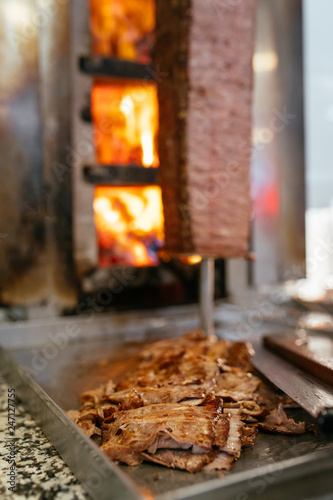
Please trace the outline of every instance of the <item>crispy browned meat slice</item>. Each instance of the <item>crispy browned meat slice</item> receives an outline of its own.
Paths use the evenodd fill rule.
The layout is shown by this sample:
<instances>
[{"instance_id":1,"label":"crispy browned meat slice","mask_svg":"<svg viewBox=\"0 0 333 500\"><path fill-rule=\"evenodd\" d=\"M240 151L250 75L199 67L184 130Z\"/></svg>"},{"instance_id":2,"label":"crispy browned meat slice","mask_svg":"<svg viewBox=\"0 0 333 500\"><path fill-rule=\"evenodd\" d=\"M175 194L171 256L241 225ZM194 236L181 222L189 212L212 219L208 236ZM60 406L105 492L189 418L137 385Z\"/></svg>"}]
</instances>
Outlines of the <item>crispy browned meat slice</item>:
<instances>
[{"instance_id":1,"label":"crispy browned meat slice","mask_svg":"<svg viewBox=\"0 0 333 500\"><path fill-rule=\"evenodd\" d=\"M140 454L143 459L152 462L171 468L177 468L186 470L189 472L194 473L199 472L204 465L209 463L214 459L216 455L216 451L212 451L208 453L196 454L186 451L174 450L167 449L163 450L159 450L154 454L144 453L144 452Z\"/></svg>"},{"instance_id":2,"label":"crispy browned meat slice","mask_svg":"<svg viewBox=\"0 0 333 500\"><path fill-rule=\"evenodd\" d=\"M80 399L81 403L85 404L87 406L94 406L98 404L101 400L103 396L104 391L104 387L100 387L98 388L93 390L87 391L81 394Z\"/></svg>"},{"instance_id":3,"label":"crispy browned meat slice","mask_svg":"<svg viewBox=\"0 0 333 500\"><path fill-rule=\"evenodd\" d=\"M195 385L204 384L204 387L213 387L219 374L219 370L217 364L210 358L201 354L195 354L192 352L181 352L177 354L169 354L169 352L165 352L153 360L141 362L138 367L138 369L130 374L121 382L116 387L117 391L128 389L134 387L159 387L187 385Z\"/></svg>"},{"instance_id":4,"label":"crispy browned meat slice","mask_svg":"<svg viewBox=\"0 0 333 500\"><path fill-rule=\"evenodd\" d=\"M230 424L228 438L225 446L221 447L221 451L224 451L229 454L237 458L240 456L242 444L242 430L245 424L240 420L240 416L233 415L230 419Z\"/></svg>"},{"instance_id":5,"label":"crispy browned meat slice","mask_svg":"<svg viewBox=\"0 0 333 500\"><path fill-rule=\"evenodd\" d=\"M99 415L97 410L93 410L87 411L83 414L76 410L71 410L67 412L69 417L73 420L73 422L77 424L85 434L88 437L95 436L93 435L101 436L101 429L96 425L99 420Z\"/></svg>"},{"instance_id":6,"label":"crispy browned meat slice","mask_svg":"<svg viewBox=\"0 0 333 500\"><path fill-rule=\"evenodd\" d=\"M254 426L244 426L242 430L242 434L241 441L242 446L253 446L254 442L254 440L258 432L258 429L256 425Z\"/></svg>"},{"instance_id":7,"label":"crispy browned meat slice","mask_svg":"<svg viewBox=\"0 0 333 500\"><path fill-rule=\"evenodd\" d=\"M209 357L215 361L221 359L225 360L226 357L229 349L231 345L231 342L227 340L220 340L210 344L207 354Z\"/></svg>"},{"instance_id":8,"label":"crispy browned meat slice","mask_svg":"<svg viewBox=\"0 0 333 500\"><path fill-rule=\"evenodd\" d=\"M115 385L112 380L111 380L96 389L88 391L82 393L80 397L80 401L84 404L90 404L96 406L100 404L103 400L113 393L115 389Z\"/></svg>"},{"instance_id":9,"label":"crispy browned meat slice","mask_svg":"<svg viewBox=\"0 0 333 500\"><path fill-rule=\"evenodd\" d=\"M127 392L127 395L123 398L119 407L120 411L133 409L142 407L143 406L147 406L143 398L141 393L139 393L134 387L132 391L121 391L117 394L119 394L123 392Z\"/></svg>"},{"instance_id":10,"label":"crispy browned meat slice","mask_svg":"<svg viewBox=\"0 0 333 500\"><path fill-rule=\"evenodd\" d=\"M241 370L237 369L232 369L231 371L222 373L219 375L216 381L216 388L214 389L217 394L221 391L235 391L244 393L251 394L255 393L261 383L261 380L250 372L245 372Z\"/></svg>"},{"instance_id":11,"label":"crispy browned meat slice","mask_svg":"<svg viewBox=\"0 0 333 500\"><path fill-rule=\"evenodd\" d=\"M67 413L70 418L79 426L88 437L95 436L93 435L101 436L101 424L108 418L118 409L117 406L110 403L106 403L94 408L89 402L89 406L85 405L79 410L69 410Z\"/></svg>"},{"instance_id":12,"label":"crispy browned meat slice","mask_svg":"<svg viewBox=\"0 0 333 500\"><path fill-rule=\"evenodd\" d=\"M178 468L185 468L193 472L201 465L208 462L207 453L224 446L230 448L229 434L230 416L221 414L220 400L216 398L210 400L206 406L189 407L178 404L174 405L169 404L153 405L133 410L116 412L112 422L104 427L102 449L107 453L109 457L129 464L138 463L143 455L139 453L146 450L149 454L154 455L159 449L179 449L186 450L191 448L191 455L200 455L202 459L205 453L207 457L202 461L195 460L195 468L191 460L188 465L184 464ZM161 462L160 458L154 457L150 460ZM214 458L209 453L209 461ZM181 454L182 459L186 456ZM175 464L179 462L171 462Z\"/></svg>"},{"instance_id":13,"label":"crispy browned meat slice","mask_svg":"<svg viewBox=\"0 0 333 500\"><path fill-rule=\"evenodd\" d=\"M224 413L223 415L219 415L219 418L215 421L214 426L214 445L218 447L221 447L226 446L229 434L230 428L230 414L225 415Z\"/></svg>"},{"instance_id":14,"label":"crispy browned meat slice","mask_svg":"<svg viewBox=\"0 0 333 500\"><path fill-rule=\"evenodd\" d=\"M253 394L244 392L224 390L216 390L214 392L216 396L222 397L224 401L230 401L239 402L247 400L247 401L251 400L256 396Z\"/></svg>"},{"instance_id":15,"label":"crispy browned meat slice","mask_svg":"<svg viewBox=\"0 0 333 500\"><path fill-rule=\"evenodd\" d=\"M278 408L271 411L264 421L259 423L259 425L262 429L266 431L279 433L284 434L301 434L305 433L306 429L304 422L297 423L292 419L288 419L288 418L283 408L282 404L279 404Z\"/></svg>"},{"instance_id":16,"label":"crispy browned meat slice","mask_svg":"<svg viewBox=\"0 0 333 500\"><path fill-rule=\"evenodd\" d=\"M105 403L103 402L98 408L99 412L103 412L103 418L106 419L110 417L114 412L118 410L118 409L117 405L111 404L107 402Z\"/></svg>"},{"instance_id":17,"label":"crispy browned meat slice","mask_svg":"<svg viewBox=\"0 0 333 500\"><path fill-rule=\"evenodd\" d=\"M203 467L203 470L209 471L218 470L230 470L232 467L235 457L225 452L220 452L216 458L211 462Z\"/></svg>"},{"instance_id":18,"label":"crispy browned meat slice","mask_svg":"<svg viewBox=\"0 0 333 500\"><path fill-rule=\"evenodd\" d=\"M204 390L201 386L171 386L169 387L136 387L134 388L116 392L109 396L109 401L113 403L123 403L121 409L129 409L153 404L168 403L176 403L187 399L200 398L204 398L206 394Z\"/></svg>"},{"instance_id":19,"label":"crispy browned meat slice","mask_svg":"<svg viewBox=\"0 0 333 500\"><path fill-rule=\"evenodd\" d=\"M265 406L268 410L272 410L280 404L285 408L289 406L294 407L298 405L293 401L285 394L281 391L276 388L273 384L265 380L262 380L258 388L257 393L257 401L261 404Z\"/></svg>"},{"instance_id":20,"label":"crispy browned meat slice","mask_svg":"<svg viewBox=\"0 0 333 500\"><path fill-rule=\"evenodd\" d=\"M139 354L139 361L151 361L165 355L166 353L170 356L181 354L190 349L192 353L202 354L206 354L211 346L215 343L206 337L203 331L198 329L187 333L183 337L175 339L176 338L165 339L153 343L144 347Z\"/></svg>"},{"instance_id":21,"label":"crispy browned meat slice","mask_svg":"<svg viewBox=\"0 0 333 500\"><path fill-rule=\"evenodd\" d=\"M221 414L221 402L218 397L205 406L190 406L179 404L169 404L153 405L126 411L116 412L111 418L111 422L103 427L103 444L102 448L111 458L128 463L128 452L140 452L148 449L161 435L169 437L180 444L196 446L205 451L211 451L217 438L222 443L222 428L215 429L219 417L227 418Z\"/></svg>"},{"instance_id":22,"label":"crispy browned meat slice","mask_svg":"<svg viewBox=\"0 0 333 500\"><path fill-rule=\"evenodd\" d=\"M248 416L257 417L261 417L266 416L268 412L267 411L264 407L260 406L256 403L256 402L248 400L250 401L241 401L240 406L240 415L243 417Z\"/></svg>"},{"instance_id":23,"label":"crispy browned meat slice","mask_svg":"<svg viewBox=\"0 0 333 500\"><path fill-rule=\"evenodd\" d=\"M241 342L236 342L231 344L226 357L226 364L232 367L236 367L242 369L240 370L249 371L250 367L250 361L252 354L252 348L249 343Z\"/></svg>"},{"instance_id":24,"label":"crispy browned meat slice","mask_svg":"<svg viewBox=\"0 0 333 500\"><path fill-rule=\"evenodd\" d=\"M97 436L101 436L101 429L96 426L92 421L88 420L77 421L77 425L80 427L87 437Z\"/></svg>"}]
</instances>

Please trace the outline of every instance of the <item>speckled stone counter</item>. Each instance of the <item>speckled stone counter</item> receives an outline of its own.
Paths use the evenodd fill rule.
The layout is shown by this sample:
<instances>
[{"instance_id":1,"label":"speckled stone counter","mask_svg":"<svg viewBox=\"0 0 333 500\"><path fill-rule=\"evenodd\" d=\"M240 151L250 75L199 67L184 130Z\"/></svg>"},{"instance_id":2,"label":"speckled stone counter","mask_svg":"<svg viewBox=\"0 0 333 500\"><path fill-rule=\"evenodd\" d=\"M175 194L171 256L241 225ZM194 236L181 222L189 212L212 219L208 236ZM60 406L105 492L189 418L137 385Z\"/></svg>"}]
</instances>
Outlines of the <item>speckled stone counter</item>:
<instances>
[{"instance_id":1,"label":"speckled stone counter","mask_svg":"<svg viewBox=\"0 0 333 500\"><path fill-rule=\"evenodd\" d=\"M14 437L15 447L15 483L14 492L8 489L11 483L8 483L9 463L8 464L10 436L8 432L8 384L0 376L0 498L27 499L33 500L38 499L86 500L89 498L79 483L48 440L23 406L17 400L15 407L15 433Z\"/></svg>"}]
</instances>

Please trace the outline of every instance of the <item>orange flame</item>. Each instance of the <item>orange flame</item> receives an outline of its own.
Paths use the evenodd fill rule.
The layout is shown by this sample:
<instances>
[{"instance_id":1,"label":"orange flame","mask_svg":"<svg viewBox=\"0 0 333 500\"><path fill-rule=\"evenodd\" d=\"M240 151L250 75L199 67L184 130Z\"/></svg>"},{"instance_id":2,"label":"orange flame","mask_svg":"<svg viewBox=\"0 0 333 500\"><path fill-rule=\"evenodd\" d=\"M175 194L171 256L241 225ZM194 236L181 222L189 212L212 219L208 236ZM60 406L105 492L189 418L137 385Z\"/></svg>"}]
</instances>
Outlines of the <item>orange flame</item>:
<instances>
[{"instance_id":1,"label":"orange flame","mask_svg":"<svg viewBox=\"0 0 333 500\"><path fill-rule=\"evenodd\" d=\"M150 53L153 42L153 32L155 25L155 0L90 0L90 7L91 13L90 22L90 26L92 37L92 47L93 53L98 55L113 56L130 60L136 60L142 63L146 64L150 62Z\"/></svg>"},{"instance_id":2,"label":"orange flame","mask_svg":"<svg viewBox=\"0 0 333 500\"><path fill-rule=\"evenodd\" d=\"M184 258L181 258L182 262L187 263L191 265L194 265L199 263L202 261L202 257L199 255L191 255Z\"/></svg>"},{"instance_id":3,"label":"orange flame","mask_svg":"<svg viewBox=\"0 0 333 500\"><path fill-rule=\"evenodd\" d=\"M183 263L191 265L195 265L200 263L202 261L202 257L199 255L193 254L195 255L184 255L184 254L178 256L179 260ZM167 263L171 261L172 256L168 252L163 249L158 252L159 257L162 261Z\"/></svg>"},{"instance_id":4,"label":"orange flame","mask_svg":"<svg viewBox=\"0 0 333 500\"><path fill-rule=\"evenodd\" d=\"M114 265L139 266L149 266L158 264L157 253L164 240L164 223L160 188L156 186L134 187L105 187L100 186L95 189L94 209L95 220L98 236L100 251L100 266Z\"/></svg>"},{"instance_id":5,"label":"orange flame","mask_svg":"<svg viewBox=\"0 0 333 500\"><path fill-rule=\"evenodd\" d=\"M101 164L107 164L124 165L132 163L149 167L157 167L159 163L157 151L158 107L156 85L147 83L143 84L127 83L118 84L95 83L92 90L91 102L94 127L97 162Z\"/></svg>"}]
</instances>

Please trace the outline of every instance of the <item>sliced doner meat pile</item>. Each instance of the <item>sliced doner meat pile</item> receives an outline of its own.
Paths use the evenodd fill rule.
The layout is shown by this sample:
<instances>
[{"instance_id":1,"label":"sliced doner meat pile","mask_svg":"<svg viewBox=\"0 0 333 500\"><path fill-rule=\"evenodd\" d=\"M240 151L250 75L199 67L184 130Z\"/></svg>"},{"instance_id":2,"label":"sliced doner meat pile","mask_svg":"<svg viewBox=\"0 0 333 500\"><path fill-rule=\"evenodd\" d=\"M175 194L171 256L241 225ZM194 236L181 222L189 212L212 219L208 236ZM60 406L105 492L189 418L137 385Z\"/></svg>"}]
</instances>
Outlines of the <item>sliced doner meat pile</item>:
<instances>
[{"instance_id":1,"label":"sliced doner meat pile","mask_svg":"<svg viewBox=\"0 0 333 500\"><path fill-rule=\"evenodd\" d=\"M149 461L168 467L183 469L193 473L203 470L229 470L240 455L243 447L252 445L258 430L288 434L298 434L306 431L304 423L297 424L285 414L278 396L268 393L261 380L251 372L251 346L245 343L222 340L207 339L201 331L193 331L180 338L163 340L144 347L136 357L129 371L122 374L120 381L110 381L94 390L81 394L81 410L71 410L68 414L87 436L95 440L112 460L133 466Z\"/></svg>"}]
</instances>

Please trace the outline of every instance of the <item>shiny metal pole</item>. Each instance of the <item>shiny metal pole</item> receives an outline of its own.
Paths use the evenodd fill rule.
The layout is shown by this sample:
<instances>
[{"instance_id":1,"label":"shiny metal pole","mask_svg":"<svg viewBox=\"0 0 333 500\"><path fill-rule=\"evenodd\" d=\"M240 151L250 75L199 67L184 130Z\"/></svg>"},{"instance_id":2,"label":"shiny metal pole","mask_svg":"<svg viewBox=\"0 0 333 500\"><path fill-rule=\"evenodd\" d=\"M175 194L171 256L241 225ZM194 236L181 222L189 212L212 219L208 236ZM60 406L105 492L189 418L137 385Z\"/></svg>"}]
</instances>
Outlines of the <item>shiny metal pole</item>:
<instances>
[{"instance_id":1,"label":"shiny metal pole","mask_svg":"<svg viewBox=\"0 0 333 500\"><path fill-rule=\"evenodd\" d=\"M214 336L214 258L203 258L201 263L200 282L200 310L201 326L208 336Z\"/></svg>"}]
</instances>

